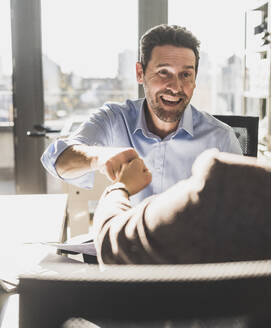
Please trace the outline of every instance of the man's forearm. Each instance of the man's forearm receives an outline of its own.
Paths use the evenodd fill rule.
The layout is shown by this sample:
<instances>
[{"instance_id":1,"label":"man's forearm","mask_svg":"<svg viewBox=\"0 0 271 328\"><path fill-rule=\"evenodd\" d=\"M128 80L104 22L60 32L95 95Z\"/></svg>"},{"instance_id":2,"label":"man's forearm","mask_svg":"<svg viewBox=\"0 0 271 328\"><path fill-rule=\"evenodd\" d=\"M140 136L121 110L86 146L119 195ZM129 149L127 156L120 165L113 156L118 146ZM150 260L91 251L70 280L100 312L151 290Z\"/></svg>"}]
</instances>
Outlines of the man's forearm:
<instances>
[{"instance_id":1,"label":"man's forearm","mask_svg":"<svg viewBox=\"0 0 271 328\"><path fill-rule=\"evenodd\" d=\"M97 169L98 154L97 147L90 147L86 145L74 145L69 147L62 153L60 155L56 162L56 165L55 165L57 173L63 178L69 179L76 178L88 172L93 171Z\"/></svg>"},{"instance_id":2,"label":"man's forearm","mask_svg":"<svg viewBox=\"0 0 271 328\"><path fill-rule=\"evenodd\" d=\"M77 145L73 145L65 150L59 157L56 162L56 171L61 177L69 179L76 178L88 172L99 170L107 176L112 181L114 181L123 164L129 162L138 157L137 152L132 148L121 148L97 146Z\"/></svg>"}]
</instances>

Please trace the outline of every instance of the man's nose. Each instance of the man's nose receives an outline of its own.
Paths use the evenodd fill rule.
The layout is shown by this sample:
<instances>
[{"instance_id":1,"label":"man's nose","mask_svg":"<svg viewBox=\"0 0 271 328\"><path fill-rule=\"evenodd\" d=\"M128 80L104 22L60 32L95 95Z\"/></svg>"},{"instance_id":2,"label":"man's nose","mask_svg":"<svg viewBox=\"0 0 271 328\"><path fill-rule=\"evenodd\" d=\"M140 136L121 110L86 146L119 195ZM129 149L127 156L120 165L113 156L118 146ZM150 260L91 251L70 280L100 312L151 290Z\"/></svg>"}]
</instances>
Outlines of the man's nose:
<instances>
[{"instance_id":1,"label":"man's nose","mask_svg":"<svg viewBox=\"0 0 271 328\"><path fill-rule=\"evenodd\" d=\"M183 91L183 85L181 79L178 77L172 77L172 78L169 82L168 87L173 93L177 93L181 91Z\"/></svg>"}]
</instances>

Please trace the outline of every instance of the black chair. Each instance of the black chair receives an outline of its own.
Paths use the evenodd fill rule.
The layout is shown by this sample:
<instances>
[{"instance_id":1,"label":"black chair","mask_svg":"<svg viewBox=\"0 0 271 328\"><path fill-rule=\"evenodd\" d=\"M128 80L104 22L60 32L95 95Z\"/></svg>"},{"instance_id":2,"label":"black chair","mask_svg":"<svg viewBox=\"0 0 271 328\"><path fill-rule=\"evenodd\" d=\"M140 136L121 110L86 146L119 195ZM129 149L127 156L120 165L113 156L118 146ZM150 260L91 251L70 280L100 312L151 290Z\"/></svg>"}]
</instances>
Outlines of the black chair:
<instances>
[{"instance_id":1,"label":"black chair","mask_svg":"<svg viewBox=\"0 0 271 328\"><path fill-rule=\"evenodd\" d=\"M216 118L232 127L240 143L243 153L243 155L248 156L257 157L258 145L258 131L259 117L246 116L226 115L212 115Z\"/></svg>"},{"instance_id":2,"label":"black chair","mask_svg":"<svg viewBox=\"0 0 271 328\"><path fill-rule=\"evenodd\" d=\"M60 269L54 268L62 274L45 273L38 275L21 276L19 285L20 301L20 328L43 328L94 327L87 322L92 322L102 328L125 328L146 327L150 328L181 327L189 328L196 327L248 327L250 328L271 327L271 261L254 261L248 262L184 265L146 265L128 266L124 265L107 267L106 271L100 271L97 265L77 264L68 264ZM195 325L195 321L204 323Z\"/></svg>"}]
</instances>

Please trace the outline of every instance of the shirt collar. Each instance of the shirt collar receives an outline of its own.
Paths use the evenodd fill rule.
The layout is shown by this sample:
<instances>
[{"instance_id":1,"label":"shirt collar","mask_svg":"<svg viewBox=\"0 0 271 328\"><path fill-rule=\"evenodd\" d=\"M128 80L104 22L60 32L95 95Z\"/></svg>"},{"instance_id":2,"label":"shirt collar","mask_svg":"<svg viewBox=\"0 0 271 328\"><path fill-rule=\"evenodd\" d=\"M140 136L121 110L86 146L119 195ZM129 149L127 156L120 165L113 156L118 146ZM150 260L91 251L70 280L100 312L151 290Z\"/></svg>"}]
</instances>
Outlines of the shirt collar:
<instances>
[{"instance_id":1,"label":"shirt collar","mask_svg":"<svg viewBox=\"0 0 271 328\"><path fill-rule=\"evenodd\" d=\"M184 112L180 121L175 135L182 129L184 130L192 136L193 136L193 117L192 108L190 104L188 104L184 111Z\"/></svg>"},{"instance_id":2,"label":"shirt collar","mask_svg":"<svg viewBox=\"0 0 271 328\"><path fill-rule=\"evenodd\" d=\"M145 115L145 111L144 109L147 104L146 103L146 99L144 99L141 103L140 108L139 106L139 111L137 119L133 133L134 133L138 130L142 130L142 131L145 136L149 136L150 133L147 127L147 125Z\"/></svg>"},{"instance_id":3,"label":"shirt collar","mask_svg":"<svg viewBox=\"0 0 271 328\"><path fill-rule=\"evenodd\" d=\"M193 136L193 120L192 109L190 104L188 104L184 111L184 112L180 121L177 129L174 134L175 135L179 133L182 129L184 130L192 136ZM146 103L146 99L144 99L141 104L133 133L134 133L138 130L142 130L143 134L148 137L152 136L152 133L148 130L145 115L145 111L144 109L147 104Z\"/></svg>"}]
</instances>

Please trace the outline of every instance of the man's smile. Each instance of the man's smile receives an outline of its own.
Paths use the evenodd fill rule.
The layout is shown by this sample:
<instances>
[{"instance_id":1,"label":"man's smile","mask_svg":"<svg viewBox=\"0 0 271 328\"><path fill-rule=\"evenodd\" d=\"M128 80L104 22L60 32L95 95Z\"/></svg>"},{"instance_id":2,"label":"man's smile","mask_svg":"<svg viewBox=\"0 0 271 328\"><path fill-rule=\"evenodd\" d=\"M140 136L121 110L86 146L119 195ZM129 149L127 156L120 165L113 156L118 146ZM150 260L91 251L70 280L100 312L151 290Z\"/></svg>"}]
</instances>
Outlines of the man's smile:
<instances>
[{"instance_id":1,"label":"man's smile","mask_svg":"<svg viewBox=\"0 0 271 328\"><path fill-rule=\"evenodd\" d=\"M163 104L170 106L175 106L182 102L184 99L184 97L175 96L167 95L161 95L160 98Z\"/></svg>"}]
</instances>

